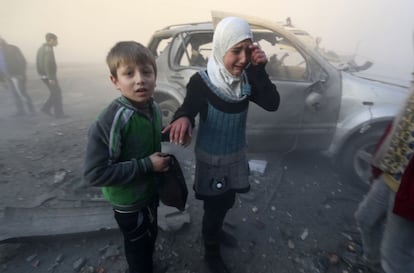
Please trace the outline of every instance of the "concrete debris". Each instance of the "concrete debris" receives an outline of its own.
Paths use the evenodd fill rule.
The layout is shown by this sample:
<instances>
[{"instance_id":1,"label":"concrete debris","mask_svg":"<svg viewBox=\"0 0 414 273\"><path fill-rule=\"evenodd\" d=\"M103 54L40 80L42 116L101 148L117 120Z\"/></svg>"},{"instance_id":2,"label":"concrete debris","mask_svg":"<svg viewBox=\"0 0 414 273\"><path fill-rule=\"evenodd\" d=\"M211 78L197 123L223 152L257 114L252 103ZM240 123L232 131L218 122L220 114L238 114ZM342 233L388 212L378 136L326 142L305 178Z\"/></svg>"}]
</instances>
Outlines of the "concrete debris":
<instances>
[{"instance_id":1,"label":"concrete debris","mask_svg":"<svg viewBox=\"0 0 414 273\"><path fill-rule=\"evenodd\" d=\"M108 247L106 247L104 253L101 258L102 259L104 260L109 259L116 256L120 256L121 254L121 246L119 245L108 245ZM100 251L101 253L101 250Z\"/></svg>"},{"instance_id":2,"label":"concrete debris","mask_svg":"<svg viewBox=\"0 0 414 273\"><path fill-rule=\"evenodd\" d=\"M67 172L65 169L61 169L59 170L55 173L54 178L53 184L57 184L58 183L63 182L66 176Z\"/></svg>"},{"instance_id":3,"label":"concrete debris","mask_svg":"<svg viewBox=\"0 0 414 273\"><path fill-rule=\"evenodd\" d=\"M328 257L330 264L336 265L339 264L340 260L339 256L335 253L328 253Z\"/></svg>"},{"instance_id":4,"label":"concrete debris","mask_svg":"<svg viewBox=\"0 0 414 273\"><path fill-rule=\"evenodd\" d=\"M38 259L34 261L31 263L32 268L33 267L38 267L40 264L40 260Z\"/></svg>"},{"instance_id":5,"label":"concrete debris","mask_svg":"<svg viewBox=\"0 0 414 273\"><path fill-rule=\"evenodd\" d=\"M305 240L309 234L308 230L309 229L305 228L300 237L302 240Z\"/></svg>"},{"instance_id":6,"label":"concrete debris","mask_svg":"<svg viewBox=\"0 0 414 273\"><path fill-rule=\"evenodd\" d=\"M86 259L84 258L80 258L76 260L73 264L73 270L77 272L79 272L82 267L86 264Z\"/></svg>"},{"instance_id":7,"label":"concrete debris","mask_svg":"<svg viewBox=\"0 0 414 273\"><path fill-rule=\"evenodd\" d=\"M32 262L37 256L37 254L34 254L26 258L27 263L28 262Z\"/></svg>"},{"instance_id":8,"label":"concrete debris","mask_svg":"<svg viewBox=\"0 0 414 273\"><path fill-rule=\"evenodd\" d=\"M56 263L61 263L63 261L64 257L64 255L63 254L59 254L55 260Z\"/></svg>"},{"instance_id":9,"label":"concrete debris","mask_svg":"<svg viewBox=\"0 0 414 273\"><path fill-rule=\"evenodd\" d=\"M95 268L92 266L89 265L87 266L82 267L80 271L78 272L81 273L95 273Z\"/></svg>"}]
</instances>

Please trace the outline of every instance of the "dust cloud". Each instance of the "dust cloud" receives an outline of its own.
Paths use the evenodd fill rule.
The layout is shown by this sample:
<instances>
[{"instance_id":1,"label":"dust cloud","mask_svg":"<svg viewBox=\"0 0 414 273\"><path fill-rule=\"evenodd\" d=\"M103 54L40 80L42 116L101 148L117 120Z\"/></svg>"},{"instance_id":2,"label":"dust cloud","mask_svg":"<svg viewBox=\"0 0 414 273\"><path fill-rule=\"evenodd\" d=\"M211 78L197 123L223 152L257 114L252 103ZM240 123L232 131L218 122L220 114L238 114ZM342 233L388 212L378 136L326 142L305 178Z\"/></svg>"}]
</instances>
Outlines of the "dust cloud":
<instances>
[{"instance_id":1,"label":"dust cloud","mask_svg":"<svg viewBox=\"0 0 414 273\"><path fill-rule=\"evenodd\" d=\"M167 25L195 21L206 21L210 19L210 10L231 11L265 18L276 21L283 21L288 17L292 18L292 22L296 27L304 29L314 36L323 38L321 46L342 53L355 53L375 61L380 72L401 78L408 78L413 67L412 33L414 29L414 18L411 13L414 8L414 2L406 0L389 1L385 0L340 0L336 1L322 0L313 1L299 0L286 1L276 0L272 1L268 0L250 2L213 0L200 2L182 0L170 1L160 0L146 1L124 0L117 1L77 0L72 1L56 0L17 0L13 1L3 1L0 19L0 34L8 43L19 45L29 62L33 62L37 48L43 43L45 32L54 32L59 36L60 44L55 50L58 62L68 62L103 63L106 53L113 44L120 40L134 40L146 44L154 31Z\"/></svg>"}]
</instances>

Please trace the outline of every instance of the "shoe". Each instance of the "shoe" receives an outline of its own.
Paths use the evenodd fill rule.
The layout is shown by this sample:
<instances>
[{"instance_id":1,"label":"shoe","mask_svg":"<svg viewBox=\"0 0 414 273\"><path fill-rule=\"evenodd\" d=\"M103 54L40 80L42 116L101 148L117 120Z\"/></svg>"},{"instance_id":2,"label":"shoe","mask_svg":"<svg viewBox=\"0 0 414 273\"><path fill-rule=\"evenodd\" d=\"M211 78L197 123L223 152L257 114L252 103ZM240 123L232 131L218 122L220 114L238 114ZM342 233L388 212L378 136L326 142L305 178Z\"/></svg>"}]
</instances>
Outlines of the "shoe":
<instances>
[{"instance_id":1,"label":"shoe","mask_svg":"<svg viewBox=\"0 0 414 273\"><path fill-rule=\"evenodd\" d=\"M233 248L237 247L238 245L238 241L234 236L227 232L223 230L221 230L219 235L219 239L221 244L226 247Z\"/></svg>"},{"instance_id":2,"label":"shoe","mask_svg":"<svg viewBox=\"0 0 414 273\"><path fill-rule=\"evenodd\" d=\"M204 259L210 272L215 273L230 273L230 271L225 264L220 255L210 255L206 254Z\"/></svg>"}]
</instances>

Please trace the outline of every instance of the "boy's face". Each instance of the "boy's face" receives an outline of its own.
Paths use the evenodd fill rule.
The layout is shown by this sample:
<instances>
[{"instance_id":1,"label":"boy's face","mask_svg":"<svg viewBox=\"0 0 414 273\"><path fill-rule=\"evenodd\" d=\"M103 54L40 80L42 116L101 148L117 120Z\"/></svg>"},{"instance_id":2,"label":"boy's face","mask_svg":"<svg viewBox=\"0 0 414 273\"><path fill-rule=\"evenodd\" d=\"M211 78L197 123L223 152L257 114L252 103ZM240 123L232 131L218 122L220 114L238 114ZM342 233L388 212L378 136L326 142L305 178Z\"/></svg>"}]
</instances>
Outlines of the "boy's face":
<instances>
[{"instance_id":1,"label":"boy's face","mask_svg":"<svg viewBox=\"0 0 414 273\"><path fill-rule=\"evenodd\" d=\"M58 44L58 39L57 38L55 39L50 39L48 42L49 45L53 47L57 46Z\"/></svg>"},{"instance_id":2,"label":"boy's face","mask_svg":"<svg viewBox=\"0 0 414 273\"><path fill-rule=\"evenodd\" d=\"M111 75L110 78L115 87L120 91L122 95L130 100L133 104L140 105L144 105L153 95L156 84L156 78L154 69L151 64L146 64L138 65L134 63L130 63L128 64L122 64L118 67L116 72L117 76L116 78Z\"/></svg>"},{"instance_id":3,"label":"boy's face","mask_svg":"<svg viewBox=\"0 0 414 273\"><path fill-rule=\"evenodd\" d=\"M253 42L249 39L243 41L238 43L231 48L227 51L223 58L223 62L226 69L230 73L234 76L240 76L240 75L250 61L250 46Z\"/></svg>"}]
</instances>

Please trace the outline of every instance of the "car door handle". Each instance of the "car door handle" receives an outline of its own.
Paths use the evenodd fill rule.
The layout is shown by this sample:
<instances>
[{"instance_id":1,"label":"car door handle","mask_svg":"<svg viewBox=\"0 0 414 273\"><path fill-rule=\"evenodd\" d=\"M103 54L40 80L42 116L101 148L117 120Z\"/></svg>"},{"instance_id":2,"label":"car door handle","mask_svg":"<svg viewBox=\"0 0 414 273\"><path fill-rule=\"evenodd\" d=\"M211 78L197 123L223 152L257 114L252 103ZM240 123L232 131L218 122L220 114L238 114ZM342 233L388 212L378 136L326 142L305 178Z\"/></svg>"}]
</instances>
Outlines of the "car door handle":
<instances>
[{"instance_id":1,"label":"car door handle","mask_svg":"<svg viewBox=\"0 0 414 273\"><path fill-rule=\"evenodd\" d=\"M305 101L306 105L313 111L315 112L319 110L322 106L322 99L323 99L322 95L318 93L312 92L307 97Z\"/></svg>"}]
</instances>

